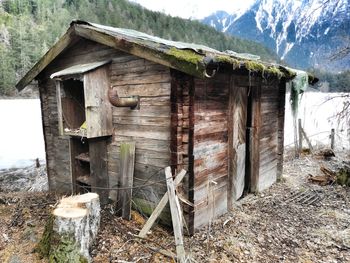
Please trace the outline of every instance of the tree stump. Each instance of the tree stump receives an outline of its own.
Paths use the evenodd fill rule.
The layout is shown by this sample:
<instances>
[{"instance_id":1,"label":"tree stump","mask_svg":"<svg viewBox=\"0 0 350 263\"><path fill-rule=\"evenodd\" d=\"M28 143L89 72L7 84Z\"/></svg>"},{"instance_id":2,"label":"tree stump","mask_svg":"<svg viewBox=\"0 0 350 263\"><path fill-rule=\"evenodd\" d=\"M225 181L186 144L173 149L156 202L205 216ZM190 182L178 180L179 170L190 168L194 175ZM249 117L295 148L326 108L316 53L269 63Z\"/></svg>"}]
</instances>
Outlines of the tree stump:
<instances>
[{"instance_id":1,"label":"tree stump","mask_svg":"<svg viewBox=\"0 0 350 263\"><path fill-rule=\"evenodd\" d=\"M100 209L99 196L94 193L87 193L87 194L72 196L61 199L61 200L57 207L53 212L47 224L42 238L35 250L43 257L48 257L50 262L91 262L89 249L97 235L100 221Z\"/></svg>"}]
</instances>

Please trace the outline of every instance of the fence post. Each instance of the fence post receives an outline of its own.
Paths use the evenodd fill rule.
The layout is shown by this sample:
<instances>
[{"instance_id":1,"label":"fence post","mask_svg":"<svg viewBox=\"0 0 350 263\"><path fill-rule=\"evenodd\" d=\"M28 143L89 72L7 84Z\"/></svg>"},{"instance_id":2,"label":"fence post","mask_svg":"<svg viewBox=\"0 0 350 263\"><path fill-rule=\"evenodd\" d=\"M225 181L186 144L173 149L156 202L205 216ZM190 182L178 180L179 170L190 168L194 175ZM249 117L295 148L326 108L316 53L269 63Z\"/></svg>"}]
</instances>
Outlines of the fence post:
<instances>
[{"instance_id":1,"label":"fence post","mask_svg":"<svg viewBox=\"0 0 350 263\"><path fill-rule=\"evenodd\" d=\"M331 139L331 149L334 150L335 136L335 129L331 129L331 137L330 135Z\"/></svg>"},{"instance_id":2,"label":"fence post","mask_svg":"<svg viewBox=\"0 0 350 263\"><path fill-rule=\"evenodd\" d=\"M299 153L298 138L297 129L298 131L297 123L297 119L294 115L293 117L293 121L294 135L294 146L295 158L299 158Z\"/></svg>"},{"instance_id":3,"label":"fence post","mask_svg":"<svg viewBox=\"0 0 350 263\"><path fill-rule=\"evenodd\" d=\"M298 131L299 143L298 147L299 149L299 153L303 152L302 151L302 143L303 139L302 130L301 119L298 119Z\"/></svg>"}]
</instances>

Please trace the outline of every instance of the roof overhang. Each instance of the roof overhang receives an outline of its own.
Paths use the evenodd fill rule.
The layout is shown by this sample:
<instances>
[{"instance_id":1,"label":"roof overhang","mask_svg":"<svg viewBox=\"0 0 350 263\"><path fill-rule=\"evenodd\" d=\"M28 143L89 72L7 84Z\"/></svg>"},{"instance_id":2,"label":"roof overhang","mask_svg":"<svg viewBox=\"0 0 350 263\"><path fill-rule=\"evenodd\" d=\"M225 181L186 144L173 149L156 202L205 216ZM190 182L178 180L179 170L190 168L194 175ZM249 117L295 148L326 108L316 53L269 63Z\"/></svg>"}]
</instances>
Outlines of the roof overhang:
<instances>
[{"instance_id":1,"label":"roof overhang","mask_svg":"<svg viewBox=\"0 0 350 263\"><path fill-rule=\"evenodd\" d=\"M79 64L54 73L49 77L52 79L58 79L62 77L68 77L74 75L78 75L83 74L90 71L100 67L110 62L111 62L111 60L107 60L107 61L96 62L83 64Z\"/></svg>"},{"instance_id":2,"label":"roof overhang","mask_svg":"<svg viewBox=\"0 0 350 263\"><path fill-rule=\"evenodd\" d=\"M207 72L207 68L216 68L220 66L228 66L234 70L240 68L255 72L259 72L263 75L271 75L288 80L293 79L296 75L294 71L283 66L259 61L253 56L242 54L221 52L202 45L193 44L171 41L152 36L132 30L114 28L86 22L84 21L73 21L68 30L58 41L27 73L17 84L16 88L20 91L42 72L56 57L66 49L74 44L81 38L87 39L125 52L169 67L200 78L211 77ZM310 78L310 85L318 81L314 78Z\"/></svg>"}]
</instances>

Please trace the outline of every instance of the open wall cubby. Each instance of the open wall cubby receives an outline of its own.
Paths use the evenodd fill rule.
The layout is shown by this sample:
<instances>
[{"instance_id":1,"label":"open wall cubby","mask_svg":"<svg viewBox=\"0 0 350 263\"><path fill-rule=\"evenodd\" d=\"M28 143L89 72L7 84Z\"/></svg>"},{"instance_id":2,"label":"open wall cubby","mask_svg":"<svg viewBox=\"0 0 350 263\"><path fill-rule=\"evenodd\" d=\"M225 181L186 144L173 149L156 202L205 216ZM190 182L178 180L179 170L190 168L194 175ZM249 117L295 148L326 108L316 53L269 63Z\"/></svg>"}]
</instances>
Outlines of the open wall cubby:
<instances>
[{"instance_id":1,"label":"open wall cubby","mask_svg":"<svg viewBox=\"0 0 350 263\"><path fill-rule=\"evenodd\" d=\"M73 79L69 79L61 82L61 98L62 120L63 130L65 134L72 134L74 135L79 134L84 130L80 128L86 120L85 105L84 90L84 86L83 81Z\"/></svg>"},{"instance_id":2,"label":"open wall cubby","mask_svg":"<svg viewBox=\"0 0 350 263\"><path fill-rule=\"evenodd\" d=\"M102 67L85 73L66 76L62 76L58 79L56 79L56 87L59 124L59 133L63 136L80 136L90 138L96 138L106 136L111 136L113 132L112 119L112 107L108 97L109 82L108 69L107 67Z\"/></svg>"},{"instance_id":3,"label":"open wall cubby","mask_svg":"<svg viewBox=\"0 0 350 263\"><path fill-rule=\"evenodd\" d=\"M91 171L89 151L89 144L88 139L80 138L71 138L70 141L71 160L71 164L73 187L73 191L76 193L85 193L91 191L91 186L92 182Z\"/></svg>"}]
</instances>

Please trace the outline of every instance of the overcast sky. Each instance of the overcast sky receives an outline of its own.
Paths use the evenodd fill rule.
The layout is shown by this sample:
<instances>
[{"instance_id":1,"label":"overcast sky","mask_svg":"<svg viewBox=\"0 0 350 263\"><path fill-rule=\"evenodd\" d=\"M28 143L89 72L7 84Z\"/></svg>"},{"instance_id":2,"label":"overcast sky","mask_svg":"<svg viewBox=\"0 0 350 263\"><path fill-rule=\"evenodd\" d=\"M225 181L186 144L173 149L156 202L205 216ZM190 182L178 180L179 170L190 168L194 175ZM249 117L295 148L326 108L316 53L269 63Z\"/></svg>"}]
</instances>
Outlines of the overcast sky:
<instances>
[{"instance_id":1,"label":"overcast sky","mask_svg":"<svg viewBox=\"0 0 350 263\"><path fill-rule=\"evenodd\" d=\"M170 15L174 16L178 16L184 18L202 18L209 15L214 12L218 10L224 10L229 13L233 12L237 10L244 9L248 8L255 0L131 0L132 2L136 2L147 8L151 10L163 12Z\"/></svg>"}]
</instances>

